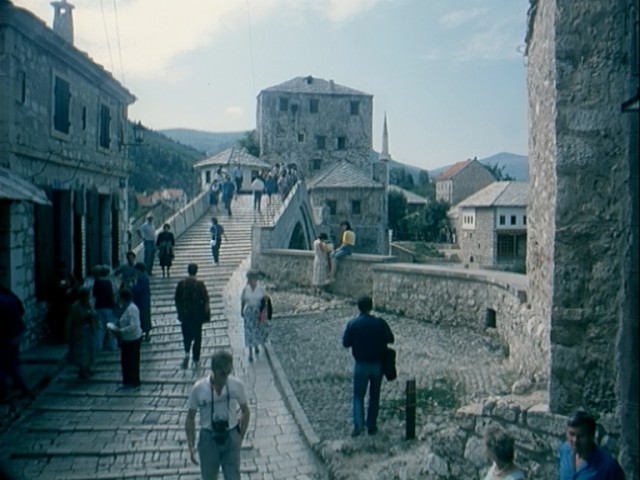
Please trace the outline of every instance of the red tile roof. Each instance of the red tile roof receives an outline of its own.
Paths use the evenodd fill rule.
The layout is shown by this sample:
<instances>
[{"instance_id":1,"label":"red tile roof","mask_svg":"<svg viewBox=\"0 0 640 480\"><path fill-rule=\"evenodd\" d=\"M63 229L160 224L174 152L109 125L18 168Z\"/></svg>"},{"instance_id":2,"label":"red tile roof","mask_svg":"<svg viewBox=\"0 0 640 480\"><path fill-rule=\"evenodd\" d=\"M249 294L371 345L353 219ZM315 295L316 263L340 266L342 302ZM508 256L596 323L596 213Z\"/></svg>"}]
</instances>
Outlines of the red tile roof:
<instances>
[{"instance_id":1,"label":"red tile roof","mask_svg":"<svg viewBox=\"0 0 640 480\"><path fill-rule=\"evenodd\" d=\"M439 176L436 180L444 180L450 178L454 176L458 173L474 160L470 159L464 161L458 162L453 165Z\"/></svg>"}]
</instances>

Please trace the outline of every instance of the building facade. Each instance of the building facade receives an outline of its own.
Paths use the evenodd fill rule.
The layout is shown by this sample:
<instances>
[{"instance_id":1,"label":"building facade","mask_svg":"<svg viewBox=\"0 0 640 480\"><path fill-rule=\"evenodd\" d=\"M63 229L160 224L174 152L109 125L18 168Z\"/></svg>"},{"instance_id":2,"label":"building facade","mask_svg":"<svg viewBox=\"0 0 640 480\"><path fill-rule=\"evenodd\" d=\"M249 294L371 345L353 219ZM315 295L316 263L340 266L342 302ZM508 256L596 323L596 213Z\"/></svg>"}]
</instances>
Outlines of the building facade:
<instances>
[{"instance_id":1,"label":"building facade","mask_svg":"<svg viewBox=\"0 0 640 480\"><path fill-rule=\"evenodd\" d=\"M485 187L496 180L493 174L481 163L476 159L459 162L453 165L439 176L436 180L436 201L446 201L450 205L455 205L472 194Z\"/></svg>"},{"instance_id":2,"label":"building facade","mask_svg":"<svg viewBox=\"0 0 640 480\"><path fill-rule=\"evenodd\" d=\"M493 183L465 199L456 206L458 223L455 228L458 233L458 242L463 263L472 266L498 266L524 269L526 261L527 227L528 182L502 181Z\"/></svg>"},{"instance_id":3,"label":"building facade","mask_svg":"<svg viewBox=\"0 0 640 480\"><path fill-rule=\"evenodd\" d=\"M257 101L257 135L262 159L273 165L277 163L295 164L301 177L310 177L334 164L346 160L368 171L372 146L372 110L373 96L323 79L308 76L295 78L278 85L264 89L259 93Z\"/></svg>"},{"instance_id":4,"label":"building facade","mask_svg":"<svg viewBox=\"0 0 640 480\"><path fill-rule=\"evenodd\" d=\"M0 165L44 193L50 204L35 202L9 194L0 196L0 282L13 290L24 302L28 313L29 343L35 343L46 335L45 316L52 278L58 264L63 261L78 279L84 277L92 266L98 264L114 265L124 257L127 244L126 194L128 177L127 144L127 108L136 98L99 65L73 46L72 6L64 1L54 2L54 30L29 12L3 0L0 4Z\"/></svg>"}]
</instances>

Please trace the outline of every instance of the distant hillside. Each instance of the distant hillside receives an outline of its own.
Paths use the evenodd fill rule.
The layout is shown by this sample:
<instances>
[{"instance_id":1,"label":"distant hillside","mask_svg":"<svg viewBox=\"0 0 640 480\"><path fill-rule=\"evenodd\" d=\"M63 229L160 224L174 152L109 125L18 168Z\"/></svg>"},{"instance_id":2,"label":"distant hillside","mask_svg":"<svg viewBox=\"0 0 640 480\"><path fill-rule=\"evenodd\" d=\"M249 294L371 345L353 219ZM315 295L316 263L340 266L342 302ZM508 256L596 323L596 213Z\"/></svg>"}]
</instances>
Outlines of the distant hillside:
<instances>
[{"instance_id":1,"label":"distant hillside","mask_svg":"<svg viewBox=\"0 0 640 480\"><path fill-rule=\"evenodd\" d=\"M180 128L175 129L168 129L160 130L160 132L175 141L193 148L204 153L208 156L214 155L224 150L233 146L237 146L237 142L246 132L209 132Z\"/></svg>"},{"instance_id":2,"label":"distant hillside","mask_svg":"<svg viewBox=\"0 0 640 480\"><path fill-rule=\"evenodd\" d=\"M524 181L528 181L528 157L521 155L504 152L499 153L479 160L478 161L486 165L493 165L504 166L504 173L514 178L515 180ZM429 171L429 175L431 179L435 179L452 165L448 165Z\"/></svg>"}]
</instances>

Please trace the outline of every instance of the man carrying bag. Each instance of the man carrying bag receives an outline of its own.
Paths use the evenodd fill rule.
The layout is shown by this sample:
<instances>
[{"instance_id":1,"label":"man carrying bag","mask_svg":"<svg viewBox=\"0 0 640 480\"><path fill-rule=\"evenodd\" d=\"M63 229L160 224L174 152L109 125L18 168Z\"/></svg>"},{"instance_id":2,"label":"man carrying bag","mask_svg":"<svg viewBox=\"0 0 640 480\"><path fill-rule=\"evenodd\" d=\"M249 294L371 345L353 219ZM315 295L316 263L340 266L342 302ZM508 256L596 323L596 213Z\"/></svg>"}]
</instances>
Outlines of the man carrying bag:
<instances>
[{"instance_id":1,"label":"man carrying bag","mask_svg":"<svg viewBox=\"0 0 640 480\"><path fill-rule=\"evenodd\" d=\"M202 337L202 324L206 322L210 321L210 311L209 296L205 284L196 278L198 267L195 263L188 264L188 277L184 278L177 285L174 298L179 320L181 324L185 353L185 357L181 367L187 369L189 361L189 355L193 344L192 356L194 367L198 365L200 357Z\"/></svg>"}]
</instances>

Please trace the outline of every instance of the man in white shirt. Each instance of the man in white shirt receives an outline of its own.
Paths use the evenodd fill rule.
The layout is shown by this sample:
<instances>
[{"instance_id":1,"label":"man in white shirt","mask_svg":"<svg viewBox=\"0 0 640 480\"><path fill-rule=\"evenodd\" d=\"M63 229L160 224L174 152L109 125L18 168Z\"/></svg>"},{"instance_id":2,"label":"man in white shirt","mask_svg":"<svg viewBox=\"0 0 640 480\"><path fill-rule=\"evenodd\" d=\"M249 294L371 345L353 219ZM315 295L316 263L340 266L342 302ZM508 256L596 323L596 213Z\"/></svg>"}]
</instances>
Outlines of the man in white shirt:
<instances>
[{"instance_id":1,"label":"man in white shirt","mask_svg":"<svg viewBox=\"0 0 640 480\"><path fill-rule=\"evenodd\" d=\"M261 213L261 198L265 188L264 182L260 175L258 174L251 184L251 189L253 190L254 200L254 212Z\"/></svg>"},{"instance_id":2,"label":"man in white shirt","mask_svg":"<svg viewBox=\"0 0 640 480\"><path fill-rule=\"evenodd\" d=\"M154 262L156 237L156 230L153 221L153 215L148 215L145 223L139 227L137 231L139 236L142 238L144 245L144 262L148 276L151 276Z\"/></svg>"},{"instance_id":3,"label":"man in white shirt","mask_svg":"<svg viewBox=\"0 0 640 480\"><path fill-rule=\"evenodd\" d=\"M233 368L232 355L227 351L217 351L211 358L212 375L197 381L192 390L187 403L188 410L185 427L191 461L197 466L198 462L195 457L195 422L196 412L200 414L200 432L198 442L198 450L202 480L216 480L221 466L225 480L240 480L240 454L241 444L248 428L250 415L244 386L240 380L231 375ZM238 408L241 414L238 418Z\"/></svg>"}]
</instances>

